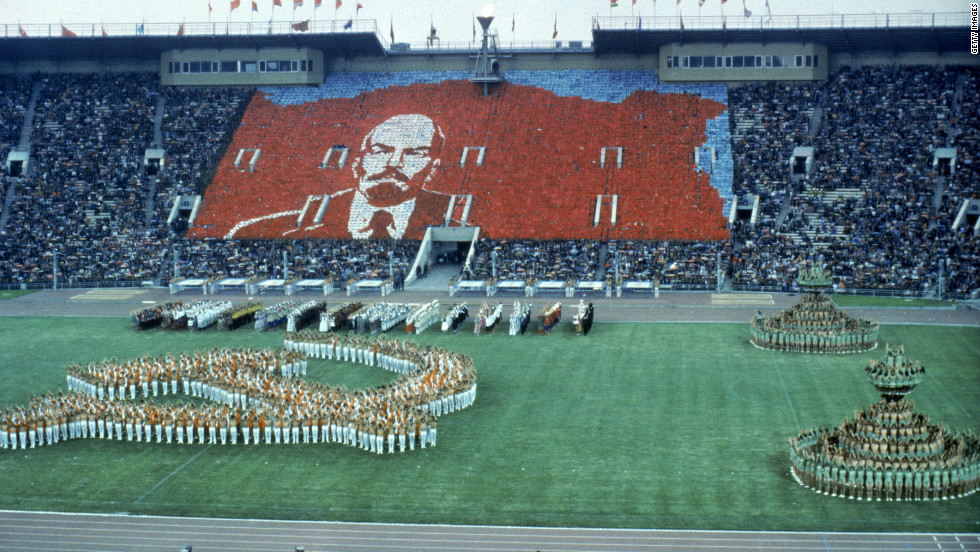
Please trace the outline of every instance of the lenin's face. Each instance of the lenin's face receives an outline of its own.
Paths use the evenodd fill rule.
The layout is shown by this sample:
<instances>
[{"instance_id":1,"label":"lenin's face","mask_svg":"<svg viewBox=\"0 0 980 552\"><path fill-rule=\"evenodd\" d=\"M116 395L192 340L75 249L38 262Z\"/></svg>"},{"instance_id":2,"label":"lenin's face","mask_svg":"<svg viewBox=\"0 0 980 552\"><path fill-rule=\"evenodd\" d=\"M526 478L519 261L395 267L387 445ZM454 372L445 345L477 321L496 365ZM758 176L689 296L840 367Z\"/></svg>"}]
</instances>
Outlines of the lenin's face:
<instances>
[{"instance_id":1,"label":"lenin's face","mask_svg":"<svg viewBox=\"0 0 980 552\"><path fill-rule=\"evenodd\" d=\"M376 127L364 138L359 158L352 167L359 182L359 189L371 204L377 207L387 207L399 204L416 197L424 184L430 180L439 163L438 154L444 140L442 133L431 119L421 114L396 115Z\"/></svg>"}]
</instances>

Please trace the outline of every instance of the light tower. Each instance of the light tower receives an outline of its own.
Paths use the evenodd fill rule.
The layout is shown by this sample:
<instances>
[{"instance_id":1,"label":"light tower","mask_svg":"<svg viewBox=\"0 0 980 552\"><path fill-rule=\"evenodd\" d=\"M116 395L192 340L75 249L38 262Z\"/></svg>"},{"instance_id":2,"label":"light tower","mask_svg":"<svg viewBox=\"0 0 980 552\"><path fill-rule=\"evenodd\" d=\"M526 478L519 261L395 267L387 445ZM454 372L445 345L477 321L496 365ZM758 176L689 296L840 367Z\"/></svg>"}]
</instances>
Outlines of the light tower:
<instances>
[{"instance_id":1,"label":"light tower","mask_svg":"<svg viewBox=\"0 0 980 552\"><path fill-rule=\"evenodd\" d=\"M496 32L490 32L489 27L493 20L493 4L488 4L482 9L480 14L477 18L483 30L482 45L477 57L473 73L470 78L471 82L483 84L484 94L488 95L489 83L498 83L503 81L503 75L499 66L499 57Z\"/></svg>"}]
</instances>

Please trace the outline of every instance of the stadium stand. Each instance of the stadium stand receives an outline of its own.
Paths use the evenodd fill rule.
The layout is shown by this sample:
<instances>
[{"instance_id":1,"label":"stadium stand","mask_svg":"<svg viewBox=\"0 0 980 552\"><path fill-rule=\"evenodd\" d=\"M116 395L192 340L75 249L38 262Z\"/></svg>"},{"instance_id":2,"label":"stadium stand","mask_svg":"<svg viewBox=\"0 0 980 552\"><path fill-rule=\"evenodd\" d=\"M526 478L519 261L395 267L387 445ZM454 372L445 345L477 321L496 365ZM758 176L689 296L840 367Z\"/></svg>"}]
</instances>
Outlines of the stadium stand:
<instances>
[{"instance_id":1,"label":"stadium stand","mask_svg":"<svg viewBox=\"0 0 980 552\"><path fill-rule=\"evenodd\" d=\"M746 245L736 257L733 283L788 288L796 277L793 260L812 251L822 256L842 287L925 291L936 285L936 261L944 257L961 267L960 258L976 259L976 240L964 235L956 236L947 230L953 219L948 210L934 207L938 179L932 169L932 150L946 145L953 126L952 111L958 69L930 67L866 68L855 70L844 67L825 86L826 103L819 134L813 142L818 156L816 172L787 187L788 206L774 221L771 206L762 224L752 229L737 225L732 234ZM965 292L976 288L976 279L970 285L958 271L946 289ZM792 101L793 96L809 96L812 85L786 86L787 96L779 102ZM736 148L741 163L748 164L757 156ZM797 127L794 134L804 139ZM733 107L737 115L742 108Z\"/></svg>"},{"instance_id":2,"label":"stadium stand","mask_svg":"<svg viewBox=\"0 0 980 552\"><path fill-rule=\"evenodd\" d=\"M155 221L166 221L176 196L184 194L202 194L208 183L219 157L241 119L241 113L254 91L250 88L205 88L165 87L162 91L165 102L162 130L167 165L161 174L155 200Z\"/></svg>"},{"instance_id":3,"label":"stadium stand","mask_svg":"<svg viewBox=\"0 0 980 552\"><path fill-rule=\"evenodd\" d=\"M516 240L512 241L487 239L482 239L477 242L472 264L467 277L471 279L488 280L493 277L493 267L496 262L497 278L503 280L525 280L532 277L551 280L593 280L601 275L599 268L599 243L591 240L576 240L560 242L544 242L529 240ZM492 251L497 251L497 261L493 259Z\"/></svg>"},{"instance_id":4,"label":"stadium stand","mask_svg":"<svg viewBox=\"0 0 980 552\"><path fill-rule=\"evenodd\" d=\"M143 235L143 221L139 210L146 183L139 173L145 148L150 142L154 77L143 74L73 75L61 74L41 77L41 93L36 110L31 148L32 162L31 173L20 186L10 210L4 241L3 281L22 282L50 278L52 257L56 250L59 254L60 269L67 279L86 281L143 280L153 278L152 259L159 245Z\"/></svg>"},{"instance_id":5,"label":"stadium stand","mask_svg":"<svg viewBox=\"0 0 980 552\"><path fill-rule=\"evenodd\" d=\"M356 161L363 137L378 123L395 115L419 113L435 121L445 135L438 171L426 190L443 195L471 195L475 198L467 221L454 220L451 224L478 225L488 237L551 240L614 237L641 239L715 240L725 238L724 205L731 198L727 117L709 126L708 122L725 114L723 88L713 85L661 88L652 72L571 71L562 73L527 72L502 85L497 95L484 96L460 75L451 73L367 74L357 73L332 75L318 88L267 88L254 97L204 199L199 224L190 232L193 237L277 238L282 237L350 237L346 226L297 224L306 203L353 188L353 173L336 166L321 167L328 148L347 147ZM718 169L695 170L692 161L694 148L717 143ZM596 224L596 200L599 195L619 197L615 225L608 206L601 215L602 224ZM241 152L261 151L257 169L252 171L235 162ZM466 147L486 147L485 162L461 162Z\"/></svg>"},{"instance_id":6,"label":"stadium stand","mask_svg":"<svg viewBox=\"0 0 980 552\"><path fill-rule=\"evenodd\" d=\"M17 146L20 136L21 128L31 91L31 77L19 75L2 75L0 79L0 162L0 174L6 174L5 162L10 151Z\"/></svg>"},{"instance_id":7,"label":"stadium stand","mask_svg":"<svg viewBox=\"0 0 980 552\"><path fill-rule=\"evenodd\" d=\"M277 277L283 277L283 258L285 253L289 261L289 277L334 279L337 286L352 279L385 279L394 278L389 268L404 277L418 249L418 242L409 240L399 241L387 240L277 240L273 241L239 240L181 240L174 241L179 273L182 277L208 278L220 275L239 278L262 274ZM389 264L389 255L395 258Z\"/></svg>"},{"instance_id":8,"label":"stadium stand","mask_svg":"<svg viewBox=\"0 0 980 552\"><path fill-rule=\"evenodd\" d=\"M320 87L251 89L159 87L158 77L146 74L54 75L0 79L3 153L15 145L33 79L41 80L31 143L32 169L15 192L0 240L0 284L50 283L53 252L57 252L60 282L133 283L184 276L280 274L285 251L291 277L333 278L338 285L351 278L390 278L387 251L395 250L395 274L404 274L414 261L420 235L399 242L335 240L304 227L283 239L297 224L245 226L230 240L222 240L243 217L302 210L309 197L335 193L353 186L352 167L365 134L386 117L411 110L427 113L447 133L432 191L459 198L473 196L466 221L458 204L449 225L481 226L481 236L466 278L490 279L494 249L499 277L601 280L614 275L692 286L716 286L717 255L721 253L723 284L740 289L792 289L800 259L823 260L841 288L925 292L936 289L938 259L946 260L946 290L965 295L979 288L980 243L968 228L950 229L962 201L980 195L976 157L979 74L974 67L842 67L824 84L664 85L646 71L511 72L497 96L481 97L461 73L331 73ZM204 193L204 206L188 237L175 236L163 225L176 195ZM144 174L143 152L154 144L154 110L163 96L162 136L168 162L158 181ZM732 200L750 194L760 195L760 220L724 223ZM793 179L788 176L789 157L797 145L816 148L816 171ZM956 171L947 177L932 170L932 151L938 147L957 147ZM255 172L233 165L240 149L262 149ZM336 155L321 168L327 148L349 149L344 168ZM618 196L616 225L611 223L611 203L596 202L597 196ZM693 162L694 148L715 148L713 156ZM463 164L464 148L487 148L481 164L474 149ZM624 147L622 168L617 168L618 147ZM8 189L0 169L0 193Z\"/></svg>"}]
</instances>

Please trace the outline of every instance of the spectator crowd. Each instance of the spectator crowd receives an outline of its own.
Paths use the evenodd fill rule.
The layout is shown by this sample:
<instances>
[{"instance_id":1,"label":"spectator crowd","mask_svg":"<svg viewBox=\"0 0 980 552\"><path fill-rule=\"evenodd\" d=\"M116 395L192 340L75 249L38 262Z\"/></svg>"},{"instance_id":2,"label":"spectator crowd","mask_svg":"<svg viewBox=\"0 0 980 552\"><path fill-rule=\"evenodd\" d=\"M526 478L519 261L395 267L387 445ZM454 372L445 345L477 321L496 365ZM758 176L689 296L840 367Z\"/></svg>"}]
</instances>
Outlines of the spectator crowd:
<instances>
[{"instance_id":1,"label":"spectator crowd","mask_svg":"<svg viewBox=\"0 0 980 552\"><path fill-rule=\"evenodd\" d=\"M946 291L967 293L979 288L980 242L970 228L951 229L962 201L980 196L978 166L980 72L976 68L913 66L841 68L825 83L753 84L729 88L735 197L760 196L758 221L735 220L729 241L688 243L611 240L535 241L481 238L463 271L466 279L605 280L614 276L673 284L716 285L718 270L735 285L791 287L803 261L822 261L840 287L930 291L938 285L939 260L945 261ZM0 78L0 157L17 144L32 85L40 83L31 137L31 169L4 206L6 225L0 229L0 284L51 282L56 255L60 283L164 281L173 277L250 276L259 274L336 280L405 278L420 244L409 240L346 240L256 241L187 239L165 224L177 196L204 191L254 91L246 88L162 88L155 74L121 74L57 74ZM815 170L797 177L788 175L795 146L815 147ZM954 174L942 174L933 167L933 153L940 147L955 147L958 153ZM148 147L161 147L166 154L163 172L148 175L143 157ZM11 180L0 167L0 198ZM162 120L156 113L162 100Z\"/></svg>"}]
</instances>

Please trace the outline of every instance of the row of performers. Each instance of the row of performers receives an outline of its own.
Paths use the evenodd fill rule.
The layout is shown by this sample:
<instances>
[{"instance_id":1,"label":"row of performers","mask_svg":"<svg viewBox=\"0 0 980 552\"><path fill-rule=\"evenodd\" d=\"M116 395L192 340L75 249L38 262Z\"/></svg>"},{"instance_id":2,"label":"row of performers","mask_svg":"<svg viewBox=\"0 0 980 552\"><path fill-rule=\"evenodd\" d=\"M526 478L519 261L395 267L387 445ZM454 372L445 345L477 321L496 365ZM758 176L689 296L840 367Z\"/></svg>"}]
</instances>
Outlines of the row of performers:
<instances>
[{"instance_id":1,"label":"row of performers","mask_svg":"<svg viewBox=\"0 0 980 552\"><path fill-rule=\"evenodd\" d=\"M503 305L501 301L492 307L485 303L481 305L474 319L474 333L478 335L482 333L491 334L497 327L503 318ZM530 321L530 312L531 306L528 302L523 304L519 301L514 303L514 307L509 320L509 335L524 334ZM443 318L441 327L442 331L456 333L461 325L467 320L469 313L468 305L463 303L454 305Z\"/></svg>"},{"instance_id":2,"label":"row of performers","mask_svg":"<svg viewBox=\"0 0 980 552\"><path fill-rule=\"evenodd\" d=\"M233 330L253 322L257 313L263 309L262 304L251 302L236 304L226 301L200 301L186 306L180 302L168 303L160 307L143 309L134 313L132 317L133 329L142 330L157 326L167 329L195 329L202 330L215 325L224 330Z\"/></svg>"},{"instance_id":3,"label":"row of performers","mask_svg":"<svg viewBox=\"0 0 980 552\"><path fill-rule=\"evenodd\" d=\"M474 322L474 333L492 333L502 318L502 303L498 303L494 308L483 303ZM509 321L509 335L524 335L531 319L531 303L514 302L513 308ZM576 314L573 319L573 324L578 335L587 335L591 329L594 318L594 307L592 303L586 304L580 300ZM561 302L546 306L538 315L539 325L539 333L548 334L558 325L561 319ZM468 319L468 308L466 304L462 303L453 306L443 318L442 331L456 333L461 325Z\"/></svg>"},{"instance_id":4,"label":"row of performers","mask_svg":"<svg viewBox=\"0 0 980 552\"><path fill-rule=\"evenodd\" d=\"M873 349L877 344L877 325L861 325L838 332L827 331L797 332L788 332L768 327L758 317L751 323L750 334L751 341L757 346L765 349L785 351L831 353L841 353L867 351Z\"/></svg>"},{"instance_id":5,"label":"row of performers","mask_svg":"<svg viewBox=\"0 0 980 552\"><path fill-rule=\"evenodd\" d=\"M367 333L386 332L404 322L412 312L408 304L382 302L365 305L358 302L340 305L325 311L320 315L320 331L336 331L351 330L360 333Z\"/></svg>"},{"instance_id":6,"label":"row of performers","mask_svg":"<svg viewBox=\"0 0 980 552\"><path fill-rule=\"evenodd\" d=\"M800 484L823 494L860 500L943 500L965 496L975 493L980 485L980 459L973 440L973 448L955 460L905 461L895 464L866 459L845 462L840 455L814 454L806 448L805 443L794 441L791 455L793 476Z\"/></svg>"}]
</instances>

